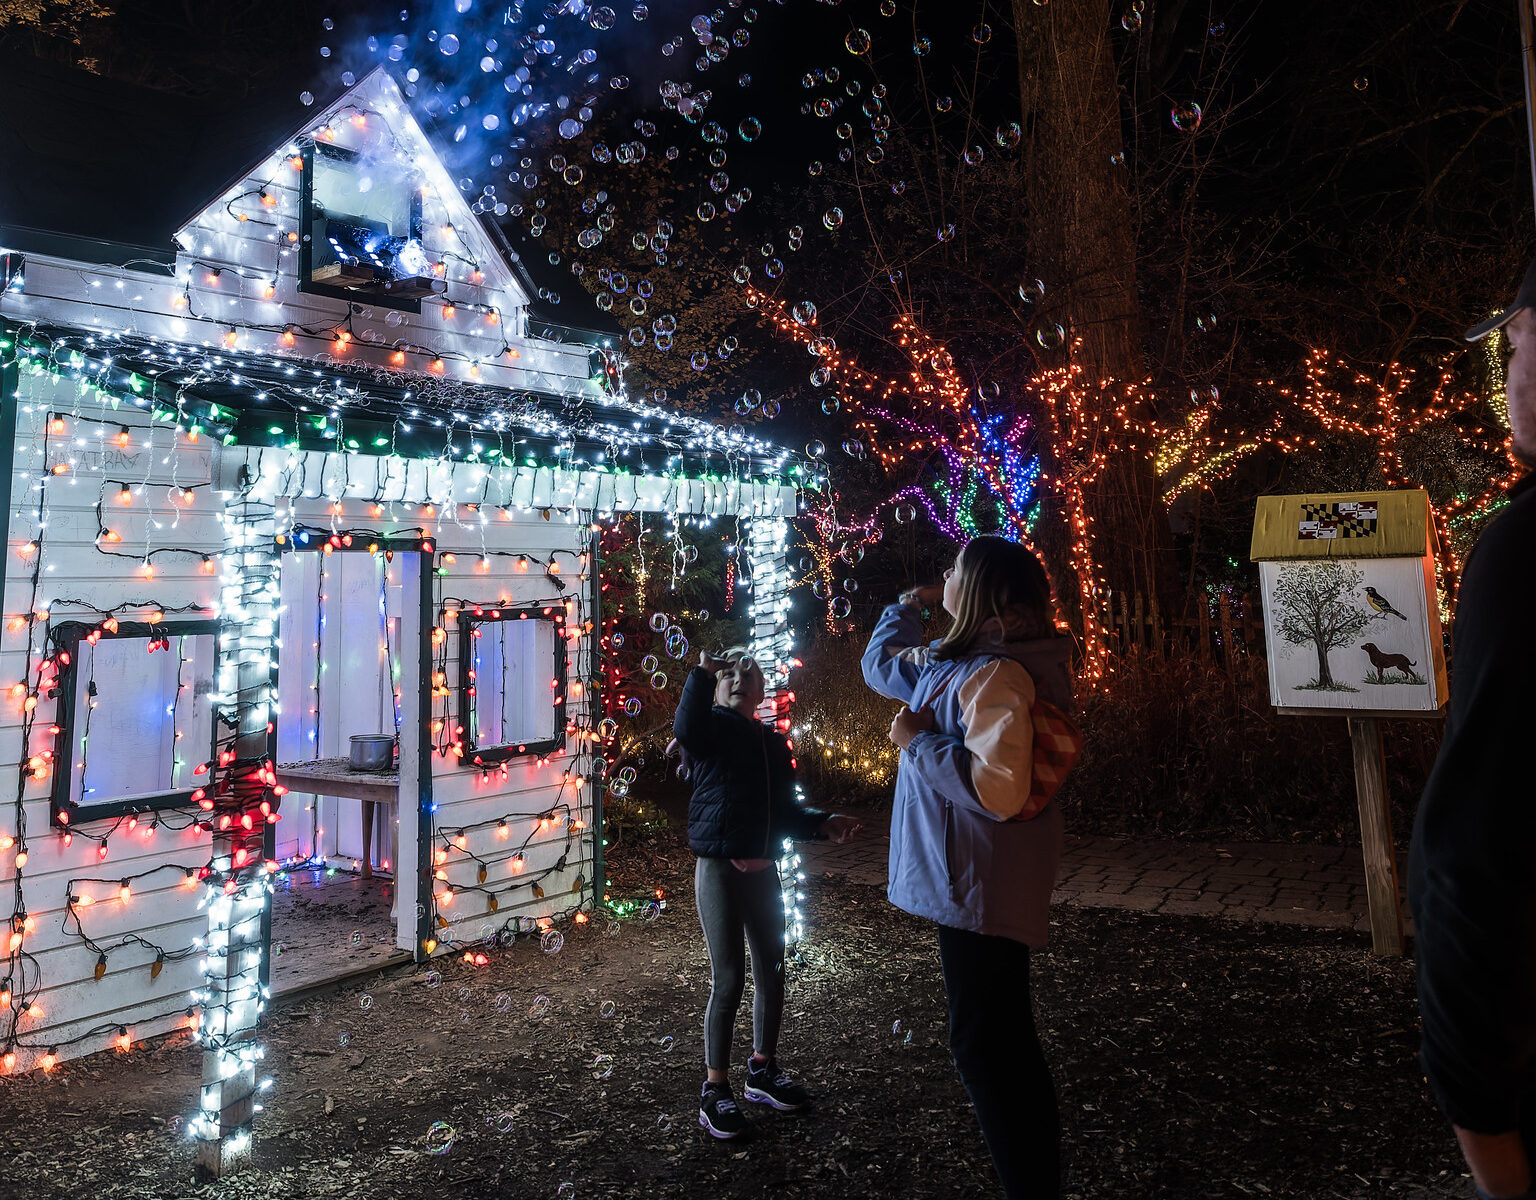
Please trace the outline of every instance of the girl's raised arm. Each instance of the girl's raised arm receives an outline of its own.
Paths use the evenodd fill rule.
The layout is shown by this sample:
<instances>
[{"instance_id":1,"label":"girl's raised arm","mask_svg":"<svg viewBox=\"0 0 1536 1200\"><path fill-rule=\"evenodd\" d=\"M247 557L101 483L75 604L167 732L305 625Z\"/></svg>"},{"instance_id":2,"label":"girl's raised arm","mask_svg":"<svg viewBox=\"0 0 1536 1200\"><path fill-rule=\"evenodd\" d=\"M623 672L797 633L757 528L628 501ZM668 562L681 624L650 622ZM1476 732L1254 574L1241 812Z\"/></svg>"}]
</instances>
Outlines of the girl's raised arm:
<instances>
[{"instance_id":1,"label":"girl's raised arm","mask_svg":"<svg viewBox=\"0 0 1536 1200\"><path fill-rule=\"evenodd\" d=\"M717 681L714 673L701 666L692 669L686 678L674 719L674 735L682 747L695 757L706 757L714 752L716 716L713 711L713 698Z\"/></svg>"},{"instance_id":2,"label":"girl's raised arm","mask_svg":"<svg viewBox=\"0 0 1536 1200\"><path fill-rule=\"evenodd\" d=\"M910 702L924 663L925 653L921 645L923 631L922 618L915 605L901 602L886 606L876 626L861 662L863 676L867 685L882 696L905 703Z\"/></svg>"}]
</instances>

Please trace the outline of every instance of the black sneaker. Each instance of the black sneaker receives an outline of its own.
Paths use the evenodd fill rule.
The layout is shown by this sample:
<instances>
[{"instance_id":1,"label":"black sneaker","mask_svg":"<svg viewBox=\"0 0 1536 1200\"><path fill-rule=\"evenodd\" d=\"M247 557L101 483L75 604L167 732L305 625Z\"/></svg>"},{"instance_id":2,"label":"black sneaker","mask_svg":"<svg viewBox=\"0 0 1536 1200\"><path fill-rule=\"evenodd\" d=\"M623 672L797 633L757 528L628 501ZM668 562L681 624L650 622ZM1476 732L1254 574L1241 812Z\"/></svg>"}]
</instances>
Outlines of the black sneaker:
<instances>
[{"instance_id":1,"label":"black sneaker","mask_svg":"<svg viewBox=\"0 0 1536 1200\"><path fill-rule=\"evenodd\" d=\"M749 1056L747 1079L744 1095L747 1100L767 1104L780 1111L795 1111L806 1107L810 1102L810 1095L786 1072L779 1068L774 1058L760 1065Z\"/></svg>"},{"instance_id":2,"label":"black sneaker","mask_svg":"<svg viewBox=\"0 0 1536 1200\"><path fill-rule=\"evenodd\" d=\"M725 1140L737 1138L746 1132L746 1122L733 1097L728 1082L706 1083L702 1094L699 1113L699 1124L715 1138Z\"/></svg>"}]
</instances>

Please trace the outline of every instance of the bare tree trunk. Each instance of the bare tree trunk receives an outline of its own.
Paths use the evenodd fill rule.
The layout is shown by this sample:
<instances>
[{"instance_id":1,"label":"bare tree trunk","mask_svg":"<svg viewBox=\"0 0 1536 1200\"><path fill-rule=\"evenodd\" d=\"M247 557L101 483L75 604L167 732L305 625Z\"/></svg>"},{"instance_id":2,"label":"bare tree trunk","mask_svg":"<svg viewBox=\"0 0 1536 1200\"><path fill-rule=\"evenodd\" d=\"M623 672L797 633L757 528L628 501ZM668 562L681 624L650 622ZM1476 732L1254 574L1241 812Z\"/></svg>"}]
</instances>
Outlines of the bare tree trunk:
<instances>
[{"instance_id":1,"label":"bare tree trunk","mask_svg":"<svg viewBox=\"0 0 1536 1200\"><path fill-rule=\"evenodd\" d=\"M1061 0L1045 5L1012 0L1019 48L1019 78L1027 143L1024 175L1032 272L1047 284L1040 320L1060 324L1068 331L1063 358L1076 338L1082 342L1074 357L1089 388L1099 380L1139 383L1144 374L1135 274L1136 244L1124 166L1115 160L1123 151L1118 81L1109 32L1111 17L1109 0ZM1086 497L1093 524L1094 551L1103 580L1117 591L1160 595L1166 610L1175 585L1167 518L1149 462L1135 453L1118 454Z\"/></svg>"}]
</instances>

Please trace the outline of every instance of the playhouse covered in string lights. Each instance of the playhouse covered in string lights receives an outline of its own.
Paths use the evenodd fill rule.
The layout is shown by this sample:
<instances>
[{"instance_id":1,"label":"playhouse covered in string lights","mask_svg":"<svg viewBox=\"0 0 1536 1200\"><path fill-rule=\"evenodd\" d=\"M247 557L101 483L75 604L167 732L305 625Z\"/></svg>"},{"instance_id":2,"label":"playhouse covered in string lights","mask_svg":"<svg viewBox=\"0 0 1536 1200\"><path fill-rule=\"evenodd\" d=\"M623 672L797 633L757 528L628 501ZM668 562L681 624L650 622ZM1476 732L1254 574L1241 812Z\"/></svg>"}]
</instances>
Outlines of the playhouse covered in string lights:
<instances>
[{"instance_id":1,"label":"playhouse covered in string lights","mask_svg":"<svg viewBox=\"0 0 1536 1200\"><path fill-rule=\"evenodd\" d=\"M0 806L0 1070L17 1073L178 1030L193 1030L206 1048L199 1114L200 1169L222 1174L243 1154L261 1093L259 1016L273 991L273 893L292 874L318 868L393 881L381 955L403 961L466 952L586 914L602 897L601 801L615 711L634 699L604 685L601 529L623 512L651 513L678 532L718 516L739 520L735 586L749 588L754 647L774 689L788 672L786 539L804 468L774 446L629 399L611 329L571 317L580 289L562 306L532 248L519 256L462 196L389 75L379 70L328 102L232 120L223 136L189 133L168 104L97 94L112 85L38 64L51 78L17 83L60 98L57 120L9 130L0 216L0 444L15 446L5 491L0 762L16 776L15 799ZM118 102L174 163L162 189L141 168L118 205L70 201L82 154L69 97L82 108ZM355 771L348 759L353 734L387 747L381 770ZM109 127L91 154L128 156Z\"/></svg>"}]
</instances>

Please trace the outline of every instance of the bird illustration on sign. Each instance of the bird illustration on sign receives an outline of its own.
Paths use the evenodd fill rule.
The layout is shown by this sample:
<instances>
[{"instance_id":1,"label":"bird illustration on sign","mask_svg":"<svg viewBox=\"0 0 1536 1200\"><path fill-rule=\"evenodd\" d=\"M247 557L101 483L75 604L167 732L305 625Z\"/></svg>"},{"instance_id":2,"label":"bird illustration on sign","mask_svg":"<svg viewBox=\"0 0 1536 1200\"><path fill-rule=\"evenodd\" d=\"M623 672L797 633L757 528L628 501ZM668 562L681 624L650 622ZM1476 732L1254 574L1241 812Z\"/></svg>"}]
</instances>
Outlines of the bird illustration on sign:
<instances>
[{"instance_id":1,"label":"bird illustration on sign","mask_svg":"<svg viewBox=\"0 0 1536 1200\"><path fill-rule=\"evenodd\" d=\"M1366 586L1364 590L1367 602L1380 618L1385 619L1387 615L1395 616L1404 621L1408 619L1405 615L1400 612L1372 586Z\"/></svg>"}]
</instances>

